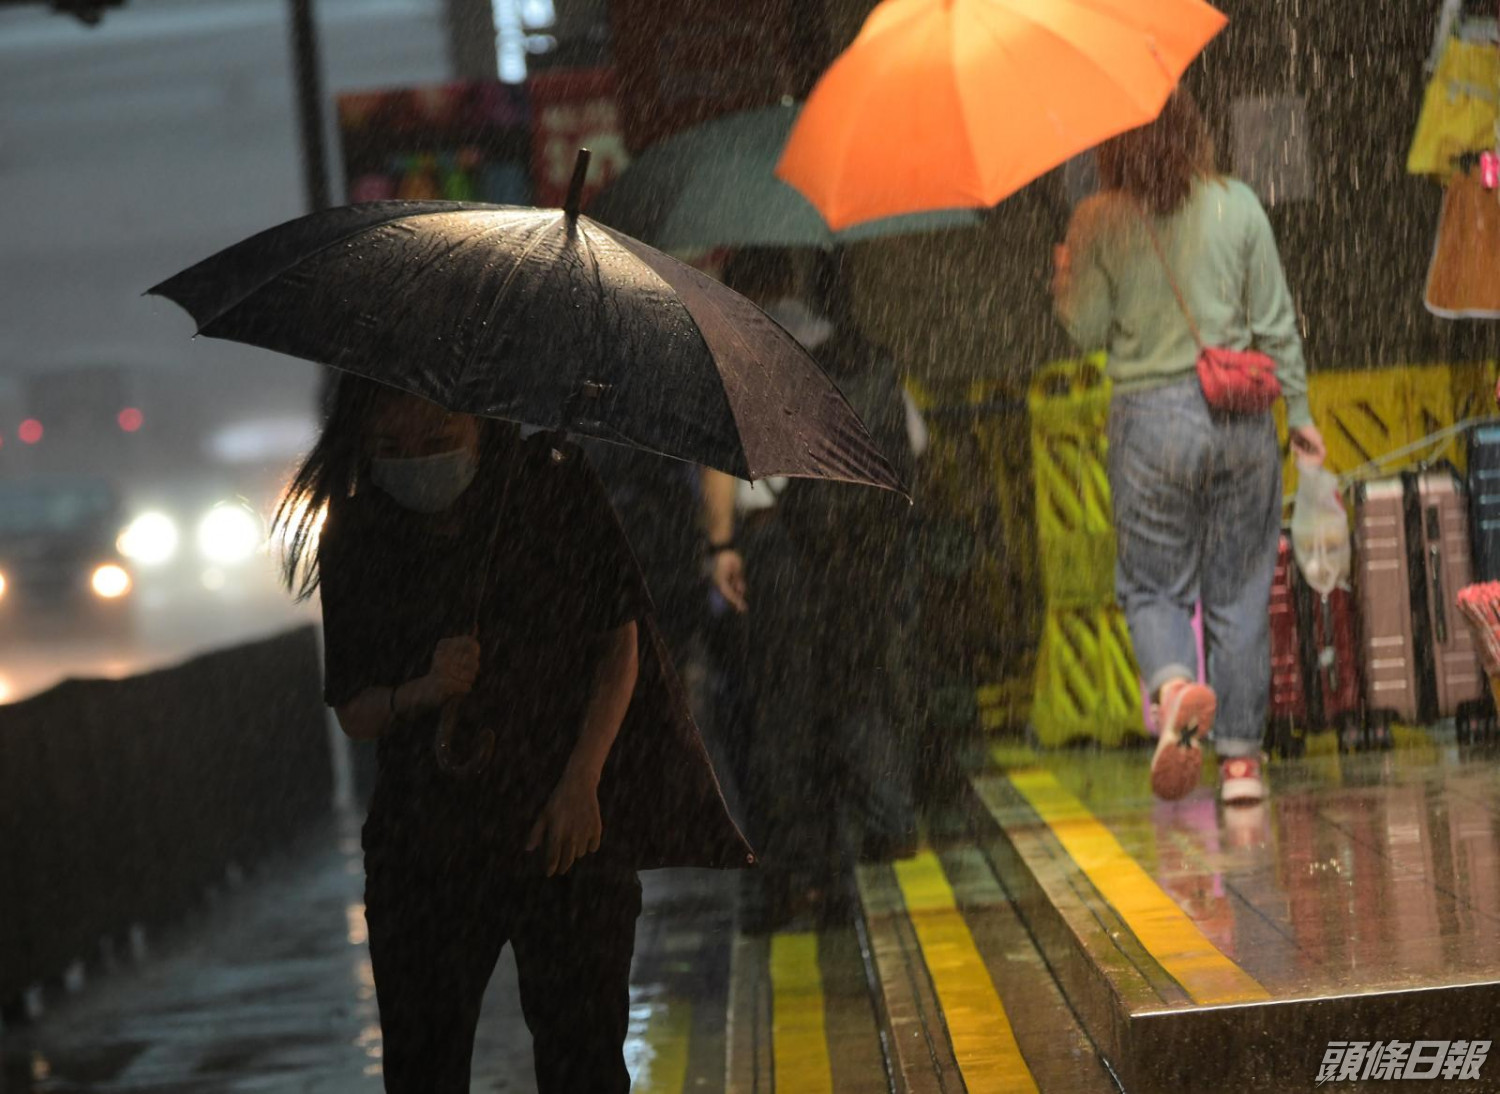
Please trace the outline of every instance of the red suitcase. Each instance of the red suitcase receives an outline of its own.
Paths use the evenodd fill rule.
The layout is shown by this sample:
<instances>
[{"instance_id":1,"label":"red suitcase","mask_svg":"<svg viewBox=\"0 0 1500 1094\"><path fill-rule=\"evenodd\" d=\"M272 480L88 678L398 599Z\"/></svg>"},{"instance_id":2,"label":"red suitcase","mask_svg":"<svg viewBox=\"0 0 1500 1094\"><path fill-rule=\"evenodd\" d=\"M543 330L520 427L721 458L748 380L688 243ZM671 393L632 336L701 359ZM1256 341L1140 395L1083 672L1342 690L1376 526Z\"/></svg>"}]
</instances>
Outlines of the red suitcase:
<instances>
[{"instance_id":1,"label":"red suitcase","mask_svg":"<svg viewBox=\"0 0 1500 1094\"><path fill-rule=\"evenodd\" d=\"M1313 725L1338 731L1341 743L1348 748L1361 742L1364 722L1364 699L1359 666L1359 615L1353 591L1339 587L1325 597L1298 580L1304 628L1311 637L1307 654L1306 671L1311 681L1309 692L1309 717Z\"/></svg>"},{"instance_id":2,"label":"red suitcase","mask_svg":"<svg viewBox=\"0 0 1500 1094\"><path fill-rule=\"evenodd\" d=\"M1305 734L1308 717L1306 681L1303 668L1304 658L1303 628L1300 624L1295 584L1298 573L1289 539L1284 534L1280 540L1269 608L1271 625L1271 656L1272 670L1267 748L1277 750L1284 758L1299 755L1305 750Z\"/></svg>"}]
</instances>

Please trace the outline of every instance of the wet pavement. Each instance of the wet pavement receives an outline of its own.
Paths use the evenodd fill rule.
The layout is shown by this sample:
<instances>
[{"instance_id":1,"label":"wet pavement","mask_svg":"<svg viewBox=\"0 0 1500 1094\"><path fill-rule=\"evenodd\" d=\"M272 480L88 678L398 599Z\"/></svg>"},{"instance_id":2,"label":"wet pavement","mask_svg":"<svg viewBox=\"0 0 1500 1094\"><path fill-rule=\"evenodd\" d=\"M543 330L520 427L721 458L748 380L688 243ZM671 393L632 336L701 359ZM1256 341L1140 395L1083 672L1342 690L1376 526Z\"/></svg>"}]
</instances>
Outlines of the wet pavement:
<instances>
[{"instance_id":1,"label":"wet pavement","mask_svg":"<svg viewBox=\"0 0 1500 1094\"><path fill-rule=\"evenodd\" d=\"M366 944L362 896L363 870L356 825L346 818L341 829L316 834L294 853L266 866L236 891L228 891L161 939L149 940L145 960L94 978L70 998L50 999L34 1024L0 1033L0 1093L100 1091L229 1092L268 1091L337 1094L381 1091L381 1037ZM722 1030L723 1006L697 1005L693 994L723 997L727 961L717 979L697 951L718 941L727 956L731 889L723 875L687 871L646 875L646 909L640 922L627 1056L638 1092L703 1089L692 1074L705 1067L722 1089L722 1049L712 1043ZM474 1057L474 1091L534 1091L529 1038L520 1014L513 959L503 953L486 997Z\"/></svg>"},{"instance_id":2,"label":"wet pavement","mask_svg":"<svg viewBox=\"0 0 1500 1094\"><path fill-rule=\"evenodd\" d=\"M752 937L736 933L737 875L700 871L648 872L637 944L627 1058L639 1092L912 1091L1312 1090L1327 1045L1338 1040L1479 1042L1493 1037L1500 1008L1500 769L1495 751L1459 749L1444 732L1405 731L1395 752L1341 756L1323 739L1304 759L1270 765L1271 800L1253 809L1220 806L1206 766L1204 784L1183 803L1158 803L1147 792L1148 751L1001 751L973 785L971 834L894 863L863 863L850 879L848 918ZM0 1094L94 1091L380 1091L381 1038L365 944L358 828L348 818L265 868L150 946L147 959L95 978L70 998L52 998L36 1023L4 1033ZM514 963L504 954L489 988L474 1057L474 1091L532 1091L529 1039L516 1002ZM1500 1071L1453 1089L1500 1089Z\"/></svg>"},{"instance_id":3,"label":"wet pavement","mask_svg":"<svg viewBox=\"0 0 1500 1094\"><path fill-rule=\"evenodd\" d=\"M1330 746L1303 760L1273 764L1267 771L1273 794L1263 805L1225 807L1214 798L1211 776L1182 803L1153 801L1141 775L1145 756L1138 753L1106 753L1067 761L1066 753L1049 758L1044 768L1089 811L1219 952L1239 964L1276 999L1351 990L1372 991L1500 978L1500 770L1494 751L1461 749L1413 730L1398 750L1339 756Z\"/></svg>"},{"instance_id":4,"label":"wet pavement","mask_svg":"<svg viewBox=\"0 0 1500 1094\"><path fill-rule=\"evenodd\" d=\"M1312 1090L1329 1046L1362 1041L1476 1056L1476 1076L1454 1089L1500 1089L1500 1070L1486 1055L1500 1028L1500 770L1494 749L1458 748L1450 728L1401 731L1393 751L1339 756L1330 737L1320 739L1305 759L1270 765L1271 798L1260 806L1228 808L1216 801L1209 765L1200 788L1180 803L1155 802L1147 788L1148 752L999 754L995 771L975 782L980 842L1095 1045L1128 1091L1200 1089L1209 1058L1219 1089Z\"/></svg>"}]
</instances>

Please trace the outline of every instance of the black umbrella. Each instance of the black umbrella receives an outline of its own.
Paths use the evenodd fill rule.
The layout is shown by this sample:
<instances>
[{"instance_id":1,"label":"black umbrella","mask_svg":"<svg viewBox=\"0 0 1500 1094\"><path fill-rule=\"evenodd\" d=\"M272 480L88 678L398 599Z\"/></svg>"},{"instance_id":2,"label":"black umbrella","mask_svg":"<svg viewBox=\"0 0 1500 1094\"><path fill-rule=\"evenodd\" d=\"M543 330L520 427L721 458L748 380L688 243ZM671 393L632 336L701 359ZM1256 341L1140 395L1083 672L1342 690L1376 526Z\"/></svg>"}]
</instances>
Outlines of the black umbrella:
<instances>
[{"instance_id":1,"label":"black umbrella","mask_svg":"<svg viewBox=\"0 0 1500 1094\"><path fill-rule=\"evenodd\" d=\"M401 388L454 410L597 438L705 465L748 479L790 475L905 489L839 390L795 340L747 300L682 262L576 213L586 154L565 210L432 201L372 203L331 209L290 221L236 244L150 289L187 309L203 335L243 342L326 364Z\"/></svg>"},{"instance_id":2,"label":"black umbrella","mask_svg":"<svg viewBox=\"0 0 1500 1094\"><path fill-rule=\"evenodd\" d=\"M698 271L577 213L588 153L582 152L564 210L449 202L379 202L332 209L293 220L237 243L147 291L182 305L206 336L230 339L312 360L406 390L453 410L592 437L706 465L746 479L791 475L905 489L837 387L798 343L750 302ZM457 704L449 704L437 745L442 765L465 774L484 766L492 739L465 765L451 757Z\"/></svg>"}]
</instances>

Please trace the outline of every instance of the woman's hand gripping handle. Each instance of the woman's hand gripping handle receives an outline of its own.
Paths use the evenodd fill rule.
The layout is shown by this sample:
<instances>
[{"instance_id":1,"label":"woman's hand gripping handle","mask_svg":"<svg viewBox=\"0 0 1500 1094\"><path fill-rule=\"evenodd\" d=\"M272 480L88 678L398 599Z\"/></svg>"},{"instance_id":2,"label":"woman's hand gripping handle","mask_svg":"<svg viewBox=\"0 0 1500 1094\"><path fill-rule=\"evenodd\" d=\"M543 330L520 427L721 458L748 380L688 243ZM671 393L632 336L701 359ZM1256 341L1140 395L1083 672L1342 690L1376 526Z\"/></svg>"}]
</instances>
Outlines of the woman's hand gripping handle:
<instances>
[{"instance_id":1,"label":"woman's hand gripping handle","mask_svg":"<svg viewBox=\"0 0 1500 1094\"><path fill-rule=\"evenodd\" d=\"M495 739L493 730L486 728L477 735L473 748L467 758L459 758L456 748L456 738L461 724L464 701L473 688L479 671L481 654L476 625L467 635L450 637L439 641L434 651L431 669L424 680L433 696L442 707L435 743L436 759L441 770L458 778L476 776L486 767L494 751Z\"/></svg>"}]
</instances>

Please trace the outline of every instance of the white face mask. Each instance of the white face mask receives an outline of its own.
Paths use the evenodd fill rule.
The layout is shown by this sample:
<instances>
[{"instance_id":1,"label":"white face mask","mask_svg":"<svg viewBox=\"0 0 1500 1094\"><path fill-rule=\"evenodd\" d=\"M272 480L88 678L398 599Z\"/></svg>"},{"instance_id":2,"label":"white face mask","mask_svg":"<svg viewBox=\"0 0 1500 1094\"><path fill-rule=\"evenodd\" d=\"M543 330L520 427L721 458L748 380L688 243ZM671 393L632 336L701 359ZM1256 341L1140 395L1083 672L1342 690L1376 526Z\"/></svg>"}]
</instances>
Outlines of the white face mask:
<instances>
[{"instance_id":1,"label":"white face mask","mask_svg":"<svg viewBox=\"0 0 1500 1094\"><path fill-rule=\"evenodd\" d=\"M477 472L476 462L467 447L426 457L408 458L371 458L371 481L401 506L414 511L429 514L439 512L451 506L472 482Z\"/></svg>"}]
</instances>

